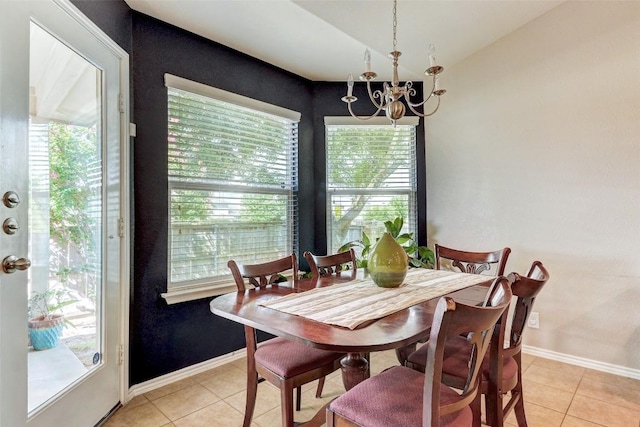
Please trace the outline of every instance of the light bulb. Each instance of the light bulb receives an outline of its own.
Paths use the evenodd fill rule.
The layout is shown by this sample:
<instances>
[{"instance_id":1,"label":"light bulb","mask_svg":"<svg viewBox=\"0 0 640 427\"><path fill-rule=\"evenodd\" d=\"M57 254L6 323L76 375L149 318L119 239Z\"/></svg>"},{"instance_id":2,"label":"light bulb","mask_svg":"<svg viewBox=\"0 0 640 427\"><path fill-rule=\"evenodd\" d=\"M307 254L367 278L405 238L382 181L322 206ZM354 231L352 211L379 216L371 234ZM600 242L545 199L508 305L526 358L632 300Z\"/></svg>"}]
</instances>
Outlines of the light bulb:
<instances>
[{"instance_id":1,"label":"light bulb","mask_svg":"<svg viewBox=\"0 0 640 427\"><path fill-rule=\"evenodd\" d=\"M365 72L370 72L371 70L371 55L369 50L367 49L366 48L364 56L365 68Z\"/></svg>"},{"instance_id":2,"label":"light bulb","mask_svg":"<svg viewBox=\"0 0 640 427\"><path fill-rule=\"evenodd\" d=\"M353 89L354 83L353 75L351 73L348 78L348 89L347 96L352 96Z\"/></svg>"},{"instance_id":3,"label":"light bulb","mask_svg":"<svg viewBox=\"0 0 640 427\"><path fill-rule=\"evenodd\" d=\"M433 67L437 65L435 57L435 47L433 44L429 44L428 50L429 64L430 67Z\"/></svg>"}]
</instances>

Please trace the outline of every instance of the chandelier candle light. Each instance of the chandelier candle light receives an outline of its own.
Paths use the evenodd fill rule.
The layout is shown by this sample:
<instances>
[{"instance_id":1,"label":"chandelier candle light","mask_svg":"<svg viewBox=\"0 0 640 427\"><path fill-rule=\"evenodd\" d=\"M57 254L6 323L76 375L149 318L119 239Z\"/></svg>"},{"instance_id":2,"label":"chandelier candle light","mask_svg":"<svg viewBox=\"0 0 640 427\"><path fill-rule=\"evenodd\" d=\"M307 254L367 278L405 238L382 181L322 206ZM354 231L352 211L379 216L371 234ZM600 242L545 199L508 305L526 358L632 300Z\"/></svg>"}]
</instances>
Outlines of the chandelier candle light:
<instances>
[{"instance_id":1,"label":"chandelier candle light","mask_svg":"<svg viewBox=\"0 0 640 427\"><path fill-rule=\"evenodd\" d=\"M436 64L434 44L429 44L429 66L424 73L432 78L432 87L428 97L419 103L412 103L410 97L416 94L412 81L407 81L403 86L399 86L398 69L398 60L402 53L397 50L397 40L396 36L397 24L397 0L393 2L393 50L389 55L393 62L393 79L391 83L384 82L382 90L371 91L371 81L377 77L376 73L371 70L371 56L368 48L364 55L365 70L360 76L360 80L366 81L370 100L377 109L375 113L369 116L357 116L352 109L352 105L357 99L353 94L354 81L353 75L349 75L347 86L347 95L341 98L348 106L349 113L354 117L361 120L367 120L378 115L383 110L393 124L405 115L406 108L401 99L403 98L411 111L421 117L427 117L432 115L438 110L440 103L440 97L447 91L439 87L438 76L443 71L443 67ZM437 98L437 103L430 113L420 112L415 108L423 107L433 97Z\"/></svg>"}]
</instances>

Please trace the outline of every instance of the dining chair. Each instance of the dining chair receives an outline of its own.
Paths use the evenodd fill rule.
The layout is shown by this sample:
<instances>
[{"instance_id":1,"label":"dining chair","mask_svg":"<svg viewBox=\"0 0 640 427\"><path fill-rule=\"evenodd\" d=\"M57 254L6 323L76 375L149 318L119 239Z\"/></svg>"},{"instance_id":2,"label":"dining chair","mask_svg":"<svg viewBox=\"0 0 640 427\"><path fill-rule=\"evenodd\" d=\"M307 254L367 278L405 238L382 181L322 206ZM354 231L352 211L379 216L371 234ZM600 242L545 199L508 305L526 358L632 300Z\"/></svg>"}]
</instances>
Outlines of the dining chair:
<instances>
[{"instance_id":1,"label":"dining chair","mask_svg":"<svg viewBox=\"0 0 640 427\"><path fill-rule=\"evenodd\" d=\"M489 346L491 335L497 321L508 306L511 299L511 293L508 280L502 276L495 279L490 290L491 303L486 306L467 305L448 297L442 297L438 302L434 315L429 341L425 344L428 364L424 374L404 366L392 367L364 381L331 402L327 409L327 426L365 426L369 427L424 426L428 427L445 426L480 426L480 413L479 374L482 360ZM459 390L447 386L441 382L444 351L446 342L462 334L469 343L466 361L469 367L465 389Z\"/></svg>"},{"instance_id":2,"label":"dining chair","mask_svg":"<svg viewBox=\"0 0 640 427\"><path fill-rule=\"evenodd\" d=\"M355 278L357 271L357 262L355 252L353 248L351 248L347 251L328 255L315 255L309 251L304 251L304 256L308 263L312 274L312 278L317 279L326 276L342 276L344 272L348 271L350 278Z\"/></svg>"},{"instance_id":3,"label":"dining chair","mask_svg":"<svg viewBox=\"0 0 640 427\"><path fill-rule=\"evenodd\" d=\"M313 280L319 280L324 277L333 276L344 278L348 280L352 280L356 278L357 268L357 262L354 250L350 247L349 251L326 255L316 255L309 251L305 251L303 255L308 262ZM319 379L316 392L316 398L321 398L325 377ZM342 275L348 270L349 275ZM369 362L369 354L365 355Z\"/></svg>"},{"instance_id":4,"label":"dining chair","mask_svg":"<svg viewBox=\"0 0 640 427\"><path fill-rule=\"evenodd\" d=\"M525 278L515 273L508 274L512 292L516 299L512 304L514 306L509 333L507 334L508 324L508 311L498 320L488 352L483 359L481 381L481 393L485 395L486 423L494 427L502 427L509 413L514 410L519 427L527 427L524 405L522 378L522 336L534 303L537 296L548 280L550 274L540 261L534 261ZM455 339L446 345L443 366L443 382L450 386L464 387L464 379L468 373L462 359L468 345L463 339ZM424 372L427 351L422 347L408 357L406 366ZM510 399L504 404L504 398L510 392Z\"/></svg>"},{"instance_id":5,"label":"dining chair","mask_svg":"<svg viewBox=\"0 0 640 427\"><path fill-rule=\"evenodd\" d=\"M479 274L491 271L493 276L500 276L504 274L506 264L511 251L510 247L506 247L500 250L485 252L473 252L450 248L435 244L434 253L437 270L451 269L455 269L462 273ZM407 357L417 349L417 343L413 343L395 350L397 358L400 364L406 365ZM425 340L421 340L418 342L425 342Z\"/></svg>"},{"instance_id":6,"label":"dining chair","mask_svg":"<svg viewBox=\"0 0 640 427\"><path fill-rule=\"evenodd\" d=\"M293 405L293 390L297 389L298 403L302 385L319 379L340 368L340 360L345 354L318 349L280 337L272 338L257 345L256 331L253 327L244 326L247 352L247 387L245 413L243 427L250 427L257 395L258 375L280 389L282 425L286 427L294 426ZM263 264L243 265L231 259L228 263L239 292L247 290L245 280L255 288L276 285L281 280L283 272L291 271L293 275L292 280L295 284L298 279L298 268L295 254Z\"/></svg>"},{"instance_id":7,"label":"dining chair","mask_svg":"<svg viewBox=\"0 0 640 427\"><path fill-rule=\"evenodd\" d=\"M452 267L459 269L462 273L480 274L486 271L490 271L494 266L493 273L494 276L500 276L504 274L506 264L511 251L509 247L494 251L486 252L473 252L450 248L435 244L435 249L436 269L441 270L445 267L443 261L448 261Z\"/></svg>"}]
</instances>

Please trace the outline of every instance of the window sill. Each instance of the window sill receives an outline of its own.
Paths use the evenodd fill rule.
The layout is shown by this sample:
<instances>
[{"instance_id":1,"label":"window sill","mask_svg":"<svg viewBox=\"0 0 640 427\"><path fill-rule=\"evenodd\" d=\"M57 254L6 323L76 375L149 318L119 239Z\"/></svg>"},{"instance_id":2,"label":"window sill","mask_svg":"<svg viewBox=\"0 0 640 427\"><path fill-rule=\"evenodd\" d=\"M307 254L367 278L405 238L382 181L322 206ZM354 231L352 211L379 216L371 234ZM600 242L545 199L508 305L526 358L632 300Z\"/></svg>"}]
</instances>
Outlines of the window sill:
<instances>
[{"instance_id":1,"label":"window sill","mask_svg":"<svg viewBox=\"0 0 640 427\"><path fill-rule=\"evenodd\" d=\"M216 296L231 292L237 291L237 288L234 282L229 282L227 283L219 283L215 285L197 287L197 288L173 290L165 293L161 293L161 295L166 301L168 305L200 299Z\"/></svg>"}]
</instances>

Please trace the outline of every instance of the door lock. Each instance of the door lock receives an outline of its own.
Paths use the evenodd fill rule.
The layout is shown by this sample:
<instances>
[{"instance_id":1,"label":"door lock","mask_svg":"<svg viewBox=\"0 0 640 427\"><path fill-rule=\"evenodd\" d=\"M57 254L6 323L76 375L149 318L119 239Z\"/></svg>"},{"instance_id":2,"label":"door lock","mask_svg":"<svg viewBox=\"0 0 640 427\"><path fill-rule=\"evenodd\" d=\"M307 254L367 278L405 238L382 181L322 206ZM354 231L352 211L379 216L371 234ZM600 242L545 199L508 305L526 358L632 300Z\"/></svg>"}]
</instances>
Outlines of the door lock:
<instances>
[{"instance_id":1,"label":"door lock","mask_svg":"<svg viewBox=\"0 0 640 427\"><path fill-rule=\"evenodd\" d=\"M7 218L3 223L3 229L6 234L11 235L16 234L17 232L20 228L17 221L13 218Z\"/></svg>"},{"instance_id":2,"label":"door lock","mask_svg":"<svg viewBox=\"0 0 640 427\"><path fill-rule=\"evenodd\" d=\"M17 269L22 271L27 269L31 266L31 262L29 259L23 258L18 259L16 256L11 255L4 258L2 262L2 268L5 273L9 274L14 273Z\"/></svg>"},{"instance_id":3,"label":"door lock","mask_svg":"<svg viewBox=\"0 0 640 427\"><path fill-rule=\"evenodd\" d=\"M7 191L3 196L3 202L7 208L13 208L15 207L20 203L20 199L17 193L13 191Z\"/></svg>"}]
</instances>

